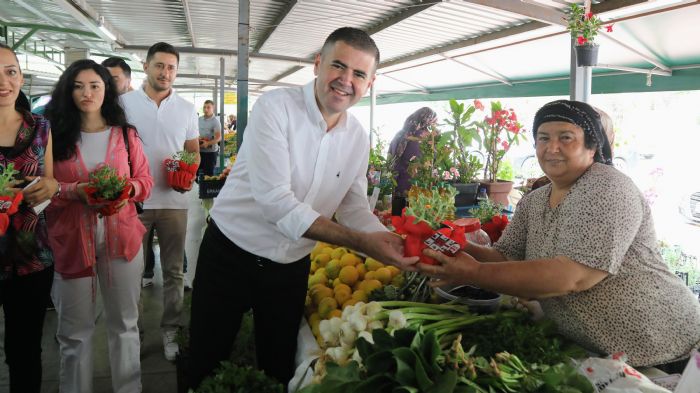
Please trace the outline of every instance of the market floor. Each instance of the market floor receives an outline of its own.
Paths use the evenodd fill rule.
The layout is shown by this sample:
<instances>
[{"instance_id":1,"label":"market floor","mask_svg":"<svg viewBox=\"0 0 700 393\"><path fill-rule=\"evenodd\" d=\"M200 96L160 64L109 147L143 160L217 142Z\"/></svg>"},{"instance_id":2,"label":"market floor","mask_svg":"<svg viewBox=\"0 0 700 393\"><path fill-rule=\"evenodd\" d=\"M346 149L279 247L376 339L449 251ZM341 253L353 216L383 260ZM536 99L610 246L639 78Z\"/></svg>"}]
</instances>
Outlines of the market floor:
<instances>
[{"instance_id":1,"label":"market floor","mask_svg":"<svg viewBox=\"0 0 700 393\"><path fill-rule=\"evenodd\" d=\"M158 250L156 246L156 263L154 285L142 289L145 313L144 325L145 337L141 359L143 393L173 393L177 391L175 365L164 358L162 348L162 342L159 325L162 312L162 277ZM59 361L58 345L54 337L57 326L57 311L47 311L45 322L42 346L43 381L41 393L55 393L59 391L58 385ZM112 393L106 333L101 298L97 296L98 314L97 326L94 336L94 393ZM186 250L189 264L187 278L193 279L202 229L204 224L204 211L197 197L196 185L190 194L190 207L188 217L188 230ZM9 392L9 378L4 356L4 312L0 310L0 393ZM190 321L188 316L186 322Z\"/></svg>"}]
</instances>

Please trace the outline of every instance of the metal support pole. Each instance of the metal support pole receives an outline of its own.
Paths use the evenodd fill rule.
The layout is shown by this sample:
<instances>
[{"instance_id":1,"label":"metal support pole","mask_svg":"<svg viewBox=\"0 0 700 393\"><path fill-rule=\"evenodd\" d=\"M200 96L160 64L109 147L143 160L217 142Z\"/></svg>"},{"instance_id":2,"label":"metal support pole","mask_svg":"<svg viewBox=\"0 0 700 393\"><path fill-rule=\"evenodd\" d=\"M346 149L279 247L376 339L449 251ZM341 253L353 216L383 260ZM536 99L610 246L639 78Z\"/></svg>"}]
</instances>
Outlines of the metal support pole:
<instances>
[{"instance_id":1,"label":"metal support pole","mask_svg":"<svg viewBox=\"0 0 700 393\"><path fill-rule=\"evenodd\" d=\"M375 121L376 99L376 93L375 86L373 83L370 89L370 148L373 147L373 133L375 130Z\"/></svg>"},{"instance_id":2,"label":"metal support pole","mask_svg":"<svg viewBox=\"0 0 700 393\"><path fill-rule=\"evenodd\" d=\"M250 6L250 0L241 0L238 2L239 10L238 33L237 81L237 145L239 150L243 142L243 135L247 124L248 110L248 81L249 71L248 67L249 59L249 28Z\"/></svg>"},{"instance_id":3,"label":"metal support pole","mask_svg":"<svg viewBox=\"0 0 700 393\"><path fill-rule=\"evenodd\" d=\"M572 38L570 48L570 100L573 100L585 102L590 102L592 82L592 67L577 67L575 45L576 43L575 38Z\"/></svg>"},{"instance_id":4,"label":"metal support pole","mask_svg":"<svg viewBox=\"0 0 700 393\"><path fill-rule=\"evenodd\" d=\"M220 59L220 68L219 89L219 108L221 131L221 139L219 142L219 167L222 172L225 167L225 163L224 150L225 145L224 132L225 111L224 107L225 85L225 60L222 56Z\"/></svg>"}]
</instances>

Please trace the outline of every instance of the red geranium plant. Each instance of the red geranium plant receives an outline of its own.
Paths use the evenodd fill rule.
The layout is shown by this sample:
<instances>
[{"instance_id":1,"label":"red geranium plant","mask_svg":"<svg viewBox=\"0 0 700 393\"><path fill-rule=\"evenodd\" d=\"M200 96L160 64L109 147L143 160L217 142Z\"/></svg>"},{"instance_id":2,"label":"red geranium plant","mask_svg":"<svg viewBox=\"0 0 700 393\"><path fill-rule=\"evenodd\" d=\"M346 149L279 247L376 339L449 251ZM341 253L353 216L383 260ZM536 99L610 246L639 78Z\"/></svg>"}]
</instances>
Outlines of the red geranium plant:
<instances>
[{"instance_id":1,"label":"red geranium plant","mask_svg":"<svg viewBox=\"0 0 700 393\"><path fill-rule=\"evenodd\" d=\"M520 140L525 138L523 131L522 125L518 122L516 112L511 108L504 108L499 101L492 101L490 113L486 114L483 120L475 123L477 130L477 136L474 138L480 143L480 148L485 150L486 154L486 162L484 166L484 180L490 182L496 182L496 177L502 160L507 152L513 144L518 144ZM484 106L480 101L475 100L474 105L476 109L483 110Z\"/></svg>"},{"instance_id":2,"label":"red geranium plant","mask_svg":"<svg viewBox=\"0 0 700 393\"><path fill-rule=\"evenodd\" d=\"M107 165L102 165L89 174L89 179L88 184L85 188L89 205L102 205L98 208L98 212L103 216L108 216L117 213L117 207L123 200L128 199L132 187L127 178L119 175L115 169Z\"/></svg>"},{"instance_id":3,"label":"red geranium plant","mask_svg":"<svg viewBox=\"0 0 700 393\"><path fill-rule=\"evenodd\" d=\"M14 164L10 163L5 167L0 170L0 235L4 235L9 226L10 220L9 216L16 213L23 198L23 194L20 192L14 192L11 190L13 181L15 180L15 175L20 173L14 169Z\"/></svg>"},{"instance_id":4,"label":"red geranium plant","mask_svg":"<svg viewBox=\"0 0 700 393\"><path fill-rule=\"evenodd\" d=\"M188 189L197 173L198 165L196 162L196 153L185 151L179 151L173 155L173 158L164 160L164 165L167 175L168 184L173 188Z\"/></svg>"}]
</instances>

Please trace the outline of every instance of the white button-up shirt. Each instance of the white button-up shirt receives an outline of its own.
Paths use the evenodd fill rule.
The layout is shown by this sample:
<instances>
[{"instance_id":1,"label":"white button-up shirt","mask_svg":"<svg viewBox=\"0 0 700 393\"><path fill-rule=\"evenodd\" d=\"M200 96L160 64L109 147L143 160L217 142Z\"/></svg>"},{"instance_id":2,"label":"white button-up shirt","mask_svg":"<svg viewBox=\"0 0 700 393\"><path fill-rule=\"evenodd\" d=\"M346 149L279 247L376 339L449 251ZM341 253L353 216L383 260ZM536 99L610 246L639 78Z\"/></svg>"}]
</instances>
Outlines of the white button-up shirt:
<instances>
[{"instance_id":1,"label":"white button-up shirt","mask_svg":"<svg viewBox=\"0 0 700 393\"><path fill-rule=\"evenodd\" d=\"M135 126L142 141L144 152L149 162L150 170L154 182L150 197L144 204L144 209L188 209L188 199L187 195L175 191L168 185L163 162L166 158L172 158L173 154L184 149L185 140L197 139L199 135L198 117L194 105L176 94L174 90L158 105L145 92L142 87L120 96L121 103L125 110L129 123Z\"/></svg>"},{"instance_id":2,"label":"white button-up shirt","mask_svg":"<svg viewBox=\"0 0 700 393\"><path fill-rule=\"evenodd\" d=\"M337 125L329 131L315 100L314 81L303 87L279 89L266 93L256 101L244 134L244 141L232 170L211 211L211 216L223 234L244 250L280 263L290 263L308 254L313 247L315 241L301 237L321 214L329 219L335 214L340 224L361 231L387 231L369 209L366 176L369 154L369 135L351 114L345 113Z\"/></svg>"}]
</instances>

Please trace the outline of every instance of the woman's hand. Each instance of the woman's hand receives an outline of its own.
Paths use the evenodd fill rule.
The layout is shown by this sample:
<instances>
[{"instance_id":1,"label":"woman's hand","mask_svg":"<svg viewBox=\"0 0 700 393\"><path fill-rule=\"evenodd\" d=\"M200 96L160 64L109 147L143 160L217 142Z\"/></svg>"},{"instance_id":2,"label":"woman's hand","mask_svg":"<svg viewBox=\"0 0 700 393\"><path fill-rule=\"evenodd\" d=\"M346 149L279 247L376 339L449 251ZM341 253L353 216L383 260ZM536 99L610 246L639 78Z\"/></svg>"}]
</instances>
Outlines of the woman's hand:
<instances>
[{"instance_id":1,"label":"woman's hand","mask_svg":"<svg viewBox=\"0 0 700 393\"><path fill-rule=\"evenodd\" d=\"M59 186L57 181L52 178L41 177L36 183L28 187L22 191L24 195L24 199L29 205L33 207L49 199L55 195ZM28 176L24 179L31 182L38 177L35 176Z\"/></svg>"},{"instance_id":2,"label":"woman's hand","mask_svg":"<svg viewBox=\"0 0 700 393\"><path fill-rule=\"evenodd\" d=\"M471 284L478 273L481 264L470 255L464 252L458 252L453 258L442 253L427 248L423 251L424 255L431 257L440 263L440 265L432 265L419 263L416 265L420 272L432 278L437 279L430 282L431 287L439 287L449 285Z\"/></svg>"}]
</instances>

